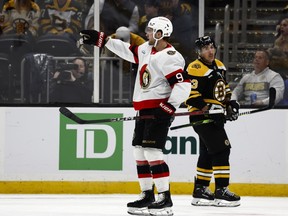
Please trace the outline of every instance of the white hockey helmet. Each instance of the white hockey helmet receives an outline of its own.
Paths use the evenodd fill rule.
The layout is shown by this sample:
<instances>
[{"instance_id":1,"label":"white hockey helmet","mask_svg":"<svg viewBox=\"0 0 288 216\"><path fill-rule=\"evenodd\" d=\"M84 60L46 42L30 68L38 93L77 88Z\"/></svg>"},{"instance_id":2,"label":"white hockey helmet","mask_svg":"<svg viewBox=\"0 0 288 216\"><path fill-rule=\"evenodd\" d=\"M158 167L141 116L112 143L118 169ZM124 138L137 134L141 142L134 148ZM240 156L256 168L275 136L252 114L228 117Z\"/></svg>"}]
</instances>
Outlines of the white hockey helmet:
<instances>
[{"instance_id":1,"label":"white hockey helmet","mask_svg":"<svg viewBox=\"0 0 288 216\"><path fill-rule=\"evenodd\" d=\"M153 37L155 40L155 35L158 31L162 31L162 38L165 37L170 37L173 31L173 26L171 22L168 18L160 16L158 17L152 18L149 22L147 26L149 28L153 29Z\"/></svg>"}]
</instances>

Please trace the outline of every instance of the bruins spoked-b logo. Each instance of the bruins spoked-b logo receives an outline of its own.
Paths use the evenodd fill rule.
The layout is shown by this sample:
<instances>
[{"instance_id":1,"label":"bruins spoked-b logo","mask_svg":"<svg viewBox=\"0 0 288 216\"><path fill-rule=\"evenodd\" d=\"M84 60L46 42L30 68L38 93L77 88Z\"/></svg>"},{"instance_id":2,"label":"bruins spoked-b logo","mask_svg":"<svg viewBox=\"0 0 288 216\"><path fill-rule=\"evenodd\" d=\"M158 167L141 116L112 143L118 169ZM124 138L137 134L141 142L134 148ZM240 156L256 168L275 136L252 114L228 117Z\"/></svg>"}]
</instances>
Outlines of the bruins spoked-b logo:
<instances>
[{"instance_id":1,"label":"bruins spoked-b logo","mask_svg":"<svg viewBox=\"0 0 288 216\"><path fill-rule=\"evenodd\" d=\"M222 80L218 80L215 86L214 93L214 95L215 99L216 99L221 102L223 102L225 100L226 94L226 90L225 86L226 88L224 81Z\"/></svg>"},{"instance_id":2,"label":"bruins spoked-b logo","mask_svg":"<svg viewBox=\"0 0 288 216\"><path fill-rule=\"evenodd\" d=\"M148 88L151 82L151 75L149 71L147 69L147 64L143 65L143 66L140 71L140 83L142 88L144 89Z\"/></svg>"}]
</instances>

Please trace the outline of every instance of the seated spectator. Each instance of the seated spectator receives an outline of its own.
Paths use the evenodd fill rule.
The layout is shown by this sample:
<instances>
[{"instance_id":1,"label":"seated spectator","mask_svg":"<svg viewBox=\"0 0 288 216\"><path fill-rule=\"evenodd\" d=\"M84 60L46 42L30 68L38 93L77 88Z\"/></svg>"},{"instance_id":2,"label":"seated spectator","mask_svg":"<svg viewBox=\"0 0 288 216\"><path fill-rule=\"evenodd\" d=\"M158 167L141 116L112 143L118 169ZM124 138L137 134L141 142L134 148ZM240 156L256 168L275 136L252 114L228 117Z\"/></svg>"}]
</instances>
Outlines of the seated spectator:
<instances>
[{"instance_id":1,"label":"seated spectator","mask_svg":"<svg viewBox=\"0 0 288 216\"><path fill-rule=\"evenodd\" d=\"M80 55L79 51L76 46L76 42L79 37L79 33L83 28L83 18L82 7L77 1L65 0L48 0L45 6L45 9L42 13L40 21L39 37L35 45L35 52L43 53L47 53L54 56L71 56ZM65 49L62 48L65 47Z\"/></svg>"},{"instance_id":2,"label":"seated spectator","mask_svg":"<svg viewBox=\"0 0 288 216\"><path fill-rule=\"evenodd\" d=\"M269 67L273 70L277 72L281 75L284 80L288 79L288 53L283 52L280 47L272 47L274 48L270 48L266 51L268 51L270 56L270 60Z\"/></svg>"},{"instance_id":3,"label":"seated spectator","mask_svg":"<svg viewBox=\"0 0 288 216\"><path fill-rule=\"evenodd\" d=\"M270 69L269 66L270 61L268 52L264 50L257 50L254 57L253 64L254 70L250 74L244 75L235 88L232 93L231 100L236 100L242 105L261 106L268 105L269 101L269 88L273 86L276 90L276 97L275 104L279 103L282 100L284 91L284 82L280 74Z\"/></svg>"},{"instance_id":4,"label":"seated spectator","mask_svg":"<svg viewBox=\"0 0 288 216\"><path fill-rule=\"evenodd\" d=\"M50 102L55 103L59 102L70 103L92 103L93 85L92 80L88 80L88 68L86 62L83 58L76 58L72 61L72 65L70 64L62 65L54 74L51 84Z\"/></svg>"},{"instance_id":5,"label":"seated spectator","mask_svg":"<svg viewBox=\"0 0 288 216\"><path fill-rule=\"evenodd\" d=\"M140 17L139 24L139 35L142 37L146 37L145 33L145 29L147 25L151 18L157 17L159 13L160 1L161 0L145 0L144 7L144 15Z\"/></svg>"},{"instance_id":6,"label":"seated spectator","mask_svg":"<svg viewBox=\"0 0 288 216\"><path fill-rule=\"evenodd\" d=\"M37 36L37 32L39 27L40 9L39 7L34 1L30 0L11 0L5 4L3 8L4 20L3 27L2 25L2 30L4 34L12 34L32 36L34 37Z\"/></svg>"},{"instance_id":7,"label":"seated spectator","mask_svg":"<svg viewBox=\"0 0 288 216\"><path fill-rule=\"evenodd\" d=\"M28 53L32 52L34 47L34 42L37 36L37 32L39 27L40 9L38 5L32 0L9 0L3 5L2 15L0 19L2 33L0 37L0 52L5 53L8 57L9 62L10 66L9 67L10 79L8 80L10 89L11 97L12 100L19 97L20 87L20 81L21 63L24 56Z\"/></svg>"},{"instance_id":8,"label":"seated spectator","mask_svg":"<svg viewBox=\"0 0 288 216\"><path fill-rule=\"evenodd\" d=\"M99 13L100 11L100 31L104 32L108 35L115 33L118 27L123 26L128 27L130 31L134 33L138 33L139 12L138 7L132 0L100 0L99 5L100 3ZM94 29L94 25L92 25L94 21L94 4L93 4L87 16L85 21L85 25L86 29Z\"/></svg>"},{"instance_id":9,"label":"seated spectator","mask_svg":"<svg viewBox=\"0 0 288 216\"><path fill-rule=\"evenodd\" d=\"M288 55L286 54L278 48L272 48L268 49L269 52L271 57L269 66L270 66L271 69L277 72L281 75L284 80L285 90L284 89L283 99L276 105L283 106L288 106Z\"/></svg>"},{"instance_id":10,"label":"seated spectator","mask_svg":"<svg viewBox=\"0 0 288 216\"><path fill-rule=\"evenodd\" d=\"M77 40L79 33L83 28L82 23L83 16L82 18L82 8L80 4L76 1L64 0L51 0L45 5L45 10L40 20L41 27L40 32L41 35L47 34L62 35L66 35L71 38Z\"/></svg>"},{"instance_id":11,"label":"seated spectator","mask_svg":"<svg viewBox=\"0 0 288 216\"><path fill-rule=\"evenodd\" d=\"M187 64L197 58L196 54L190 50L195 50L194 40L198 38L198 19L196 7L192 7L192 4L178 0L160 0L159 16L164 16L171 20L174 29L173 30L170 41L175 48L183 55Z\"/></svg>"}]
</instances>

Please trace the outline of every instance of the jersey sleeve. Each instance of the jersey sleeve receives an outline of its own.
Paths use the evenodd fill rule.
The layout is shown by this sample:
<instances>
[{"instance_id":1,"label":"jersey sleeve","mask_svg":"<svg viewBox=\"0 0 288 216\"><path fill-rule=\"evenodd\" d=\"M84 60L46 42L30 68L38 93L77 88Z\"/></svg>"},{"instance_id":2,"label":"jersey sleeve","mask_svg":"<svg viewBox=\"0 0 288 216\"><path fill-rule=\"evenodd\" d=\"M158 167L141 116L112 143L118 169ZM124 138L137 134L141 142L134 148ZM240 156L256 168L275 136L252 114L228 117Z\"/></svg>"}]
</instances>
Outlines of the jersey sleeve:
<instances>
[{"instance_id":1,"label":"jersey sleeve","mask_svg":"<svg viewBox=\"0 0 288 216\"><path fill-rule=\"evenodd\" d=\"M116 39L110 38L107 42L105 46L112 52L117 55L121 58L132 63L138 63L138 46L132 46L128 43L126 43L118 39Z\"/></svg>"},{"instance_id":2,"label":"jersey sleeve","mask_svg":"<svg viewBox=\"0 0 288 216\"><path fill-rule=\"evenodd\" d=\"M187 68L187 75L191 81L191 89L190 94L185 103L188 107L188 109L190 109L189 107L196 107L196 108L201 110L203 107L207 105L207 104L204 100L203 96L200 89L198 88L202 85L199 86L199 83L205 83L205 78L202 74L202 71L198 69L202 68L201 67L200 63L199 65L196 61L191 63L190 63Z\"/></svg>"},{"instance_id":3,"label":"jersey sleeve","mask_svg":"<svg viewBox=\"0 0 288 216\"><path fill-rule=\"evenodd\" d=\"M183 70L184 69L185 61L181 55L176 51L168 51L167 53L170 58L166 58L166 60L162 61L163 65L163 72L172 90L170 96L168 100L168 103L172 104L175 108L177 108L186 100L189 95L190 89L190 85L191 87L190 81L186 75Z\"/></svg>"}]
</instances>

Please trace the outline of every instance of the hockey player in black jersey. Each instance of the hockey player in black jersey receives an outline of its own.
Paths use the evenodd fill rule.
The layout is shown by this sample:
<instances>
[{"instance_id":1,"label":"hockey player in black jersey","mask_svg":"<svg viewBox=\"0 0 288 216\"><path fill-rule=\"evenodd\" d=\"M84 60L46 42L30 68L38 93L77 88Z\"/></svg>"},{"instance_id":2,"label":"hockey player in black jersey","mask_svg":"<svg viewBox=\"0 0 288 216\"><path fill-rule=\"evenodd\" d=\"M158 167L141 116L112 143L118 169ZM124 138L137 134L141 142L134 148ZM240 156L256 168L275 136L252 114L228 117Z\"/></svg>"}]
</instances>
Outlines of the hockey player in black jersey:
<instances>
[{"instance_id":1,"label":"hockey player in black jersey","mask_svg":"<svg viewBox=\"0 0 288 216\"><path fill-rule=\"evenodd\" d=\"M201 206L240 206L240 197L234 193L230 192L228 188L230 176L230 169L229 158L231 145L224 128L224 125L227 119L232 121L238 119L238 114L239 106L238 102L234 100L230 100L231 92L225 77L226 75L226 69L223 63L217 59L215 59L216 47L214 40L208 36L204 36L197 39L195 42L198 59L189 64L187 68L187 72L191 82L191 90L189 98L185 102L191 112L198 110L207 111L205 110L223 109L227 113L225 118L224 114L215 114L207 116L190 116L190 122L199 121L206 119L212 118L213 122L203 124L192 127L198 135L200 144L199 156L197 164L197 174L195 179L194 186L192 205ZM209 185L214 173L215 183L215 194L209 190Z\"/></svg>"},{"instance_id":2,"label":"hockey player in black jersey","mask_svg":"<svg viewBox=\"0 0 288 216\"><path fill-rule=\"evenodd\" d=\"M138 215L148 214L153 215L164 215L168 216L173 215L172 207L173 205L170 192L169 178L170 174L168 165L164 160L163 148L164 149L169 128L173 119L172 115L179 106L186 100L189 95L191 85L189 79L185 77L184 69L185 61L183 57L168 41L173 29L171 21L164 17L155 17L150 20L146 29L146 36L148 41L138 46L134 46L118 39L109 38L105 41L105 33L92 30L85 30L81 31L81 38L79 41L80 50L83 44L90 44L100 47L104 46L120 57L132 63L137 63L138 67L133 96L133 106L140 116L154 115L154 118L136 120L132 144L134 149L133 151L141 193L139 199L127 204L129 214ZM158 196L155 201L154 189L153 184L157 188Z\"/></svg>"}]
</instances>

